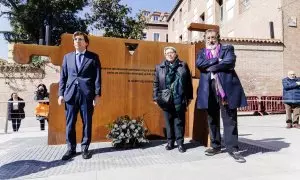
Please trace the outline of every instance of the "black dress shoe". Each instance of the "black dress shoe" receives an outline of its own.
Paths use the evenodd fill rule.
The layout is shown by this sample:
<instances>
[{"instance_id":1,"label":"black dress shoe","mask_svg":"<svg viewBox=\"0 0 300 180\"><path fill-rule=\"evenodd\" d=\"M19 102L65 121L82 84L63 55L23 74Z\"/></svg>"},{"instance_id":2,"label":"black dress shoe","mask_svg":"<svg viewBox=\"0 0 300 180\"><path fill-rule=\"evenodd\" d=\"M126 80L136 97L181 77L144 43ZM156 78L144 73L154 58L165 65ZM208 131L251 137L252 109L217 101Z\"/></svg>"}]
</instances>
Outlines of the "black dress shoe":
<instances>
[{"instance_id":1,"label":"black dress shoe","mask_svg":"<svg viewBox=\"0 0 300 180\"><path fill-rule=\"evenodd\" d=\"M168 143L165 147L166 150L172 150L174 148L174 144L172 144Z\"/></svg>"},{"instance_id":2,"label":"black dress shoe","mask_svg":"<svg viewBox=\"0 0 300 180\"><path fill-rule=\"evenodd\" d=\"M221 153L221 148L209 148L205 151L205 155L208 156L213 156L217 154Z\"/></svg>"},{"instance_id":3,"label":"black dress shoe","mask_svg":"<svg viewBox=\"0 0 300 180\"><path fill-rule=\"evenodd\" d=\"M186 152L186 148L182 145L180 145L178 146L178 150L181 154L182 153Z\"/></svg>"},{"instance_id":4,"label":"black dress shoe","mask_svg":"<svg viewBox=\"0 0 300 180\"><path fill-rule=\"evenodd\" d=\"M93 156L92 155L87 149L86 151L82 151L82 155L83 159L89 159Z\"/></svg>"},{"instance_id":5,"label":"black dress shoe","mask_svg":"<svg viewBox=\"0 0 300 180\"><path fill-rule=\"evenodd\" d=\"M69 150L63 155L62 160L68 160L72 158L76 155L76 152L74 151L69 151Z\"/></svg>"}]
</instances>

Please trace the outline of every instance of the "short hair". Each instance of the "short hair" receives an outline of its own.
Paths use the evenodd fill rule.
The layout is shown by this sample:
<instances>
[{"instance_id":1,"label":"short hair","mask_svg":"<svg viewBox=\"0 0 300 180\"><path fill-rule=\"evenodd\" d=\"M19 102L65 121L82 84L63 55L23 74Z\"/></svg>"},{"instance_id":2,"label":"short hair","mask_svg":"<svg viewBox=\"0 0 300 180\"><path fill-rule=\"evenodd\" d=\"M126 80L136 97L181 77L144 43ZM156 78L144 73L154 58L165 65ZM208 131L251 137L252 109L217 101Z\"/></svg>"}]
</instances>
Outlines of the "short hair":
<instances>
[{"instance_id":1,"label":"short hair","mask_svg":"<svg viewBox=\"0 0 300 180\"><path fill-rule=\"evenodd\" d=\"M293 70L289 70L288 73L288 75L295 75L295 72Z\"/></svg>"},{"instance_id":2,"label":"short hair","mask_svg":"<svg viewBox=\"0 0 300 180\"><path fill-rule=\"evenodd\" d=\"M172 51L176 53L177 53L177 52L176 48L171 46L168 46L164 48L164 55L168 49L174 50Z\"/></svg>"},{"instance_id":3,"label":"short hair","mask_svg":"<svg viewBox=\"0 0 300 180\"><path fill-rule=\"evenodd\" d=\"M85 42L89 44L89 39L86 33L79 31L75 31L77 32L74 32L73 36L73 40L76 36L83 36L85 41Z\"/></svg>"},{"instance_id":4,"label":"short hair","mask_svg":"<svg viewBox=\"0 0 300 180\"><path fill-rule=\"evenodd\" d=\"M219 43L220 39L220 35L218 30L214 29L207 29L205 32L204 36L204 40L206 40L206 34L214 32L216 33L216 38Z\"/></svg>"}]
</instances>

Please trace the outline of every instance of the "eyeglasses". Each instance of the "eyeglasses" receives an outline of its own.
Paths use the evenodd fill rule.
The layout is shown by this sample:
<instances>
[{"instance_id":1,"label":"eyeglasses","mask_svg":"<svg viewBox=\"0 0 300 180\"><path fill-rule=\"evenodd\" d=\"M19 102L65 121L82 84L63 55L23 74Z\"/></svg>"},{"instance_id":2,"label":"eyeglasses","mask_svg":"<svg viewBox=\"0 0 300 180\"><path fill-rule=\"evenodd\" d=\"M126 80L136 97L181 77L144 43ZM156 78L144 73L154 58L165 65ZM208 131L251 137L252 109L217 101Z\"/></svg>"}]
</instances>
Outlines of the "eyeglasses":
<instances>
[{"instance_id":1,"label":"eyeglasses","mask_svg":"<svg viewBox=\"0 0 300 180\"><path fill-rule=\"evenodd\" d=\"M85 39L81 38L75 38L72 40L77 41L83 41Z\"/></svg>"}]
</instances>

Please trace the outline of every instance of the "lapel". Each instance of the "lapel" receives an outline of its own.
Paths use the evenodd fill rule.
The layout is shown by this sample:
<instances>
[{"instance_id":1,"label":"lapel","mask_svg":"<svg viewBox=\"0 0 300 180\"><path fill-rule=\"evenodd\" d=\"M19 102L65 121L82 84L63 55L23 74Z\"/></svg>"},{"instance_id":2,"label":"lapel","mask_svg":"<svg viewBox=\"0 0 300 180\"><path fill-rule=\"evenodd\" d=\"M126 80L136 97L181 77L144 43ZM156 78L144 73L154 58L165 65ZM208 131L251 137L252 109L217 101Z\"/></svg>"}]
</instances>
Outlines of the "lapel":
<instances>
[{"instance_id":1,"label":"lapel","mask_svg":"<svg viewBox=\"0 0 300 180\"><path fill-rule=\"evenodd\" d=\"M224 55L226 50L222 44L220 44L220 49L219 58L222 59L223 59Z\"/></svg>"},{"instance_id":2,"label":"lapel","mask_svg":"<svg viewBox=\"0 0 300 180\"><path fill-rule=\"evenodd\" d=\"M68 66L72 69L75 69L75 72L78 73L77 64L76 56L76 52L75 51L71 53L73 54L70 55L71 60L68 62L70 62Z\"/></svg>"},{"instance_id":3,"label":"lapel","mask_svg":"<svg viewBox=\"0 0 300 180\"><path fill-rule=\"evenodd\" d=\"M84 55L83 61L81 65L79 71L78 69L78 74L79 74L87 63L87 62L91 61L91 59L86 57L88 56L88 51L86 51Z\"/></svg>"}]
</instances>

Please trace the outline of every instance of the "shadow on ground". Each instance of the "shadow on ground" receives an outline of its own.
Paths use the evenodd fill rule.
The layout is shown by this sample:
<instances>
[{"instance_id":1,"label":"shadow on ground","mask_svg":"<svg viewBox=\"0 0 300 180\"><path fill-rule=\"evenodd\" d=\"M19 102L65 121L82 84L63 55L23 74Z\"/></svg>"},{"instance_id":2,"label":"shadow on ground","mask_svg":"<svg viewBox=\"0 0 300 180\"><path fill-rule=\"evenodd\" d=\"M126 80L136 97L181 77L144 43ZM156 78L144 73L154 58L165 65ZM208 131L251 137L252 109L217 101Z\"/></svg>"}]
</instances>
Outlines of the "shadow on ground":
<instances>
[{"instance_id":1,"label":"shadow on ground","mask_svg":"<svg viewBox=\"0 0 300 180\"><path fill-rule=\"evenodd\" d=\"M92 150L93 154L93 155L103 153L119 151L125 151L135 149L146 149L155 147L159 146L163 146L163 149L167 142L166 140L153 140L155 141L151 141L147 144L145 144L141 146L132 148L132 147L123 148L107 147L94 149ZM199 147L200 146L204 146L202 145L196 141L191 140L189 141L184 143L185 146L187 150ZM177 147L175 142L175 148Z\"/></svg>"},{"instance_id":2,"label":"shadow on ground","mask_svg":"<svg viewBox=\"0 0 300 180\"><path fill-rule=\"evenodd\" d=\"M284 148L288 148L290 145L291 144L284 141L282 140L285 138L267 138L259 140L252 140L244 138L240 138L239 146L241 153L244 157L255 154L260 153L277 152Z\"/></svg>"},{"instance_id":3,"label":"shadow on ground","mask_svg":"<svg viewBox=\"0 0 300 180\"><path fill-rule=\"evenodd\" d=\"M66 161L57 160L48 162L44 161L30 160L18 160L20 161L15 161L4 165L0 167L0 179L6 179L17 178L35 173L42 171L48 170L48 169L59 166L63 165L68 162Z\"/></svg>"}]
</instances>

